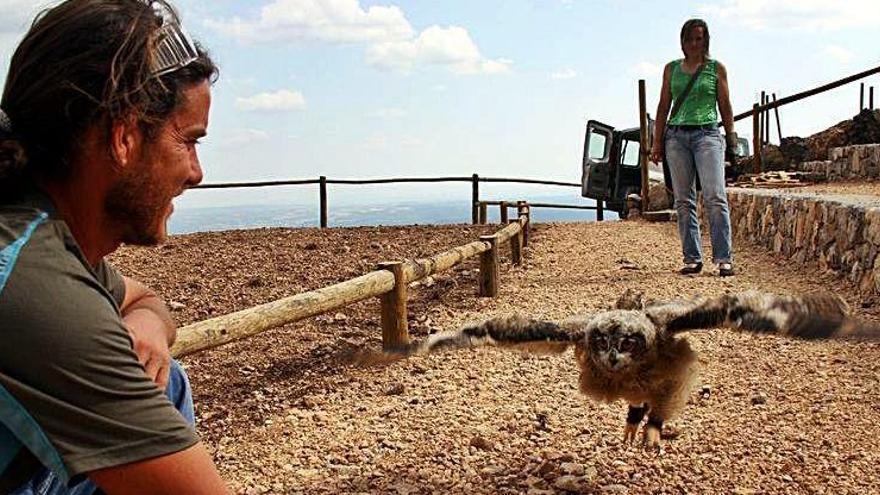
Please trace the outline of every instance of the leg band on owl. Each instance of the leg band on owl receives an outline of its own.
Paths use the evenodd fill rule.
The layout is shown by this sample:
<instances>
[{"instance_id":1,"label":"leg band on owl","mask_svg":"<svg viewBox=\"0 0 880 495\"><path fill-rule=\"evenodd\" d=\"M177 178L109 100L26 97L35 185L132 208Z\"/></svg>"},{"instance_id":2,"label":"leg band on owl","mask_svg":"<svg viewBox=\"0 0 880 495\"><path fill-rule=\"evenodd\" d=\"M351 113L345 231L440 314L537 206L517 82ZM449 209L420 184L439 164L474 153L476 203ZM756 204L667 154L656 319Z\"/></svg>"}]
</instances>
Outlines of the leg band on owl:
<instances>
[{"instance_id":1,"label":"leg band on owl","mask_svg":"<svg viewBox=\"0 0 880 495\"><path fill-rule=\"evenodd\" d=\"M637 425L641 423L647 411L647 407L643 406L642 407L638 407L630 405L627 416L626 421L629 424Z\"/></svg>"}]
</instances>

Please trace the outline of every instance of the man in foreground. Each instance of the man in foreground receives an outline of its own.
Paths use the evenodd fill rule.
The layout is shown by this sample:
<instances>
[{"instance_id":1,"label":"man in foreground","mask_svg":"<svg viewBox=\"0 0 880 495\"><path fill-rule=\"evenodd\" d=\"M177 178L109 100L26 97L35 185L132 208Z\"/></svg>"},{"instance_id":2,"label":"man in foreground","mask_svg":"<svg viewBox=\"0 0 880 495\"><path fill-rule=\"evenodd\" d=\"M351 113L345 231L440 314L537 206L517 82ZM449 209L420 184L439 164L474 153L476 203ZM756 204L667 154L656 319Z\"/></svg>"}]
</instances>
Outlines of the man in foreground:
<instances>
[{"instance_id":1,"label":"man in foreground","mask_svg":"<svg viewBox=\"0 0 880 495\"><path fill-rule=\"evenodd\" d=\"M211 84L218 73L213 61L184 34L173 8L162 0L67 0L39 16L13 55L0 106L0 442L0 493L31 494L94 493L98 487L107 494L229 493L196 433L187 377L168 353L177 329L163 302L143 284L121 275L103 259L122 244L153 245L164 239L173 198L203 179L195 147L207 131Z\"/></svg>"}]
</instances>

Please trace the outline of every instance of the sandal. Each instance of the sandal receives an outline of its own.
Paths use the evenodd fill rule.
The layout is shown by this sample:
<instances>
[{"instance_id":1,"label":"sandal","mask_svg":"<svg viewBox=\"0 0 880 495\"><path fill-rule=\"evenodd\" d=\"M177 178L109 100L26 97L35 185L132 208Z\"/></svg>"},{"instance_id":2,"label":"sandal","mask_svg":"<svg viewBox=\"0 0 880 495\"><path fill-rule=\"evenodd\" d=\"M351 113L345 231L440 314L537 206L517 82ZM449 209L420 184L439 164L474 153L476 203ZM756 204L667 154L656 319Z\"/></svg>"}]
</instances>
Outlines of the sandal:
<instances>
[{"instance_id":1,"label":"sandal","mask_svg":"<svg viewBox=\"0 0 880 495\"><path fill-rule=\"evenodd\" d=\"M721 263L718 265L719 269L719 277L725 277L732 276L735 274L731 263Z\"/></svg>"},{"instance_id":2,"label":"sandal","mask_svg":"<svg viewBox=\"0 0 880 495\"><path fill-rule=\"evenodd\" d=\"M703 262L694 262L692 263L686 263L680 270L680 274L685 275L701 273L703 266Z\"/></svg>"}]
</instances>

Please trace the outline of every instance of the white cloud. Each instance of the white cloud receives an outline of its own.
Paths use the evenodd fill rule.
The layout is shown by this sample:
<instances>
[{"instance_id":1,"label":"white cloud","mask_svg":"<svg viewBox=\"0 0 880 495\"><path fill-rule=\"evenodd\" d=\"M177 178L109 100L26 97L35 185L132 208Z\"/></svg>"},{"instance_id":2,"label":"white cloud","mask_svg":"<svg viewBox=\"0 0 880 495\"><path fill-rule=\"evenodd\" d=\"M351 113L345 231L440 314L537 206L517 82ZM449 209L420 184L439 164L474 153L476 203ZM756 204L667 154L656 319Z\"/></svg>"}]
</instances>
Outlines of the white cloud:
<instances>
[{"instance_id":1,"label":"white cloud","mask_svg":"<svg viewBox=\"0 0 880 495\"><path fill-rule=\"evenodd\" d=\"M827 0L724 0L723 3L700 5L699 11L708 16L713 16L758 30L773 30L800 29L812 31L876 26L880 13L880 3L875 0L852 0L845 2L831 2Z\"/></svg>"},{"instance_id":2,"label":"white cloud","mask_svg":"<svg viewBox=\"0 0 880 495\"><path fill-rule=\"evenodd\" d=\"M380 118L387 119L392 119L405 117L408 113L406 109L399 108L393 107L388 108L384 108L380 109L376 112L376 116Z\"/></svg>"},{"instance_id":3,"label":"white cloud","mask_svg":"<svg viewBox=\"0 0 880 495\"><path fill-rule=\"evenodd\" d=\"M657 64L643 61L636 64L630 68L630 73L634 76L641 79L657 79L662 78L664 65L662 64Z\"/></svg>"},{"instance_id":4,"label":"white cloud","mask_svg":"<svg viewBox=\"0 0 880 495\"><path fill-rule=\"evenodd\" d=\"M298 91L284 89L274 92L267 92L261 93L248 97L240 97L236 99L236 108L245 111L284 111L301 110L306 107L306 102L302 93Z\"/></svg>"},{"instance_id":5,"label":"white cloud","mask_svg":"<svg viewBox=\"0 0 880 495\"><path fill-rule=\"evenodd\" d=\"M413 35L412 28L401 10L395 6L373 6L365 9L360 6L358 0L276 0L262 8L258 20L243 20L238 17L228 20L208 20L205 24L223 34L248 42L315 41L337 43L382 42L407 39Z\"/></svg>"},{"instance_id":6,"label":"white cloud","mask_svg":"<svg viewBox=\"0 0 880 495\"><path fill-rule=\"evenodd\" d=\"M431 26L420 33L416 40L380 43L370 46L367 51L367 63L379 69L403 72L411 71L415 66L430 65L443 67L457 74L498 73L508 71L511 61L503 59L490 60L483 57L466 29L456 26L447 27Z\"/></svg>"},{"instance_id":7,"label":"white cloud","mask_svg":"<svg viewBox=\"0 0 880 495\"><path fill-rule=\"evenodd\" d=\"M375 134L368 137L362 142L362 146L367 149L376 151L388 149L388 139L385 135L379 134Z\"/></svg>"},{"instance_id":8,"label":"white cloud","mask_svg":"<svg viewBox=\"0 0 880 495\"><path fill-rule=\"evenodd\" d=\"M268 140L270 137L269 133L263 130L245 128L241 129L234 129L227 132L215 139L212 135L208 142L215 143L220 147L240 147L245 145Z\"/></svg>"},{"instance_id":9,"label":"white cloud","mask_svg":"<svg viewBox=\"0 0 880 495\"><path fill-rule=\"evenodd\" d=\"M511 61L503 59L490 59L483 57L466 29L456 26L443 27L432 26L419 33L413 29L402 10L396 6L379 6L361 7L359 0L275 0L260 10L258 18L249 20L238 17L225 20L208 20L205 25L224 35L246 42L305 42L358 44L365 47L367 64L379 69L407 73L420 66L438 66L459 74L490 74L508 71Z\"/></svg>"},{"instance_id":10,"label":"white cloud","mask_svg":"<svg viewBox=\"0 0 880 495\"><path fill-rule=\"evenodd\" d=\"M577 72L570 68L566 68L561 70L551 73L550 78L556 80L562 80L575 78L577 76Z\"/></svg>"},{"instance_id":11,"label":"white cloud","mask_svg":"<svg viewBox=\"0 0 880 495\"><path fill-rule=\"evenodd\" d=\"M854 58L854 54L850 51L840 46L836 45L827 45L822 51L822 55L829 58L836 60L842 63L848 63Z\"/></svg>"},{"instance_id":12,"label":"white cloud","mask_svg":"<svg viewBox=\"0 0 880 495\"><path fill-rule=\"evenodd\" d=\"M421 147L424 144L422 140L416 137L403 137L400 141L400 147L415 148Z\"/></svg>"}]
</instances>

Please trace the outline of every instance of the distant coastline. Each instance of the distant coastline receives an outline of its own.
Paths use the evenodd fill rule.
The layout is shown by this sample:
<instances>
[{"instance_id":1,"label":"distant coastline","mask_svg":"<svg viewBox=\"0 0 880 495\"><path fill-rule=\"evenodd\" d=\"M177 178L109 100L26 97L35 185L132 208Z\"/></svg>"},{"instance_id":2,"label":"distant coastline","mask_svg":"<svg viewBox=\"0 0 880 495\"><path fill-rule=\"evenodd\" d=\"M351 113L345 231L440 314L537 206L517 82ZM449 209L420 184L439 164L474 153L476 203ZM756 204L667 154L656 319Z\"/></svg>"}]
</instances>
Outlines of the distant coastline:
<instances>
[{"instance_id":1,"label":"distant coastline","mask_svg":"<svg viewBox=\"0 0 880 495\"><path fill-rule=\"evenodd\" d=\"M169 233L174 234L268 227L289 227L294 228L317 227L319 216L317 205L258 205L249 205L205 207L188 207L176 209L169 222ZM334 205L329 212L329 225L333 227L445 224L470 223L471 212L466 203L459 200L445 200L447 201L401 202L354 205ZM583 210L535 208L532 213L534 222L569 221L596 221L595 210ZM594 201L583 198L573 202L571 195L563 196L543 196L533 201L566 204L593 205ZM499 222L499 207L489 207L489 222ZM617 220L616 213L605 210L605 220ZM515 211L509 210L512 217Z\"/></svg>"}]
</instances>

